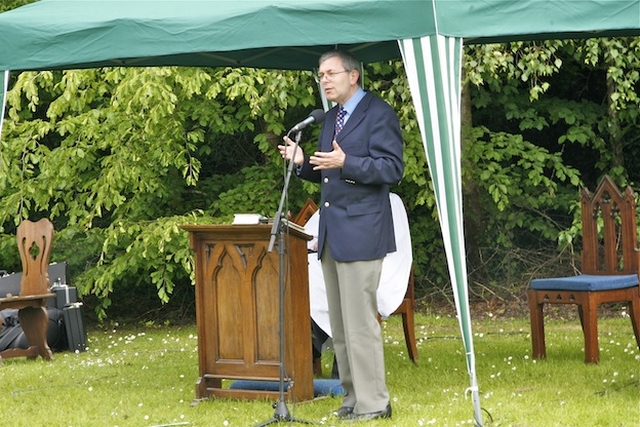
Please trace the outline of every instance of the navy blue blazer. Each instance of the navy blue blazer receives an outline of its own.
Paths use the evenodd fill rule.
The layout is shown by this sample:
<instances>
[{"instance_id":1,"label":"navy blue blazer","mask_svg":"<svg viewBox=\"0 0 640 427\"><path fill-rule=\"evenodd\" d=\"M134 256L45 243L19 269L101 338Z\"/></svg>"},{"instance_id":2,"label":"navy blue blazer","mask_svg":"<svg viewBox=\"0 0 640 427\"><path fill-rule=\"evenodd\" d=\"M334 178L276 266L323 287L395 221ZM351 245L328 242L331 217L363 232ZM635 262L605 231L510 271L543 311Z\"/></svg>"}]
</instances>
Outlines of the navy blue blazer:
<instances>
[{"instance_id":1,"label":"navy blue blazer","mask_svg":"<svg viewBox=\"0 0 640 427\"><path fill-rule=\"evenodd\" d=\"M296 173L303 179L321 183L322 189L319 224L318 253L320 258L325 244L336 261L345 262L379 259L396 250L393 222L389 197L389 186L399 183L403 175L403 143L399 121L395 112L386 102L367 92L349 118L336 140L346 155L344 168L313 171L307 153L303 164ZM318 151L332 151L337 106L327 112L318 143Z\"/></svg>"}]
</instances>

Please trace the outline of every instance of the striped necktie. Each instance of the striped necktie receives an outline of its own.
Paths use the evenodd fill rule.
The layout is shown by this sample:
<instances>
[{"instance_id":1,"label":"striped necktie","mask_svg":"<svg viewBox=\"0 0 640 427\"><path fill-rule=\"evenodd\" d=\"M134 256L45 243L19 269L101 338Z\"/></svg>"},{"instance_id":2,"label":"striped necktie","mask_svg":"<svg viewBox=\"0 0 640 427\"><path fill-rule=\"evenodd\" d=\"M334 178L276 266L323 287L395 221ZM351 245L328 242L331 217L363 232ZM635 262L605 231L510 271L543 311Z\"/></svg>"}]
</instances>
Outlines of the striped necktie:
<instances>
[{"instance_id":1,"label":"striped necktie","mask_svg":"<svg viewBox=\"0 0 640 427\"><path fill-rule=\"evenodd\" d=\"M347 113L345 109L341 106L340 106L336 117L335 128L335 134L337 137L337 134L341 131L344 126L344 119Z\"/></svg>"}]
</instances>

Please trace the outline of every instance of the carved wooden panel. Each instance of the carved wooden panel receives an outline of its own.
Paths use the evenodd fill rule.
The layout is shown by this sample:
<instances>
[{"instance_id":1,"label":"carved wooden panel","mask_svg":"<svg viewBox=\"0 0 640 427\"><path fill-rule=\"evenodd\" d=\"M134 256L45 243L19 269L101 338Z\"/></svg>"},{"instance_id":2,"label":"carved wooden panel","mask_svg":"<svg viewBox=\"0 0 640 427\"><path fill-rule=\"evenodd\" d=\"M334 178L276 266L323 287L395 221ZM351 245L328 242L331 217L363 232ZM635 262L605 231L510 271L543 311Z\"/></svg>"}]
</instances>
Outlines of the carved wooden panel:
<instances>
[{"instance_id":1,"label":"carved wooden panel","mask_svg":"<svg viewBox=\"0 0 640 427\"><path fill-rule=\"evenodd\" d=\"M222 397L257 398L268 396L274 393L255 390L230 390L221 380L235 380L278 381L280 352L279 313L280 287L279 255L277 246L268 253L271 225L235 226L184 226L190 233L191 245L195 252L196 280L196 302L200 377L196 384L197 398L213 396ZM293 229L285 234L285 254L283 258L285 366L288 382L294 386L287 389L287 397L302 400L313 399L313 383L306 241L310 237Z\"/></svg>"}]
</instances>

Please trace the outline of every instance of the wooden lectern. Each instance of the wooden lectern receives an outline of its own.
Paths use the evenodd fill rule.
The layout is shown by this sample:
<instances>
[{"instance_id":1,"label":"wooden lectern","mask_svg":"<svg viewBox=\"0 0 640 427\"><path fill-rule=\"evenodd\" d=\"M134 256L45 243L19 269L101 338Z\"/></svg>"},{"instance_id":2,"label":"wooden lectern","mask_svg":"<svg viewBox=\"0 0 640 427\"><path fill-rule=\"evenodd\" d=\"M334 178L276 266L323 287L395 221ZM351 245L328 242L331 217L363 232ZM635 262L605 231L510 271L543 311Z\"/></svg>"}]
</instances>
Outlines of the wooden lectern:
<instances>
[{"instance_id":1,"label":"wooden lectern","mask_svg":"<svg viewBox=\"0 0 640 427\"><path fill-rule=\"evenodd\" d=\"M279 392L271 391L223 388L222 380L242 380L278 382L280 353L279 318L279 257L277 243L271 253L267 251L271 235L271 225L189 225L182 227L190 233L190 244L195 253L195 278L199 365L199 377L196 383L196 398L227 397L244 399L279 398ZM312 237L288 227L285 231L284 306L284 340L285 350L284 359L286 391L285 398L291 401L313 400L312 348L308 282L308 263L306 242Z\"/></svg>"}]
</instances>

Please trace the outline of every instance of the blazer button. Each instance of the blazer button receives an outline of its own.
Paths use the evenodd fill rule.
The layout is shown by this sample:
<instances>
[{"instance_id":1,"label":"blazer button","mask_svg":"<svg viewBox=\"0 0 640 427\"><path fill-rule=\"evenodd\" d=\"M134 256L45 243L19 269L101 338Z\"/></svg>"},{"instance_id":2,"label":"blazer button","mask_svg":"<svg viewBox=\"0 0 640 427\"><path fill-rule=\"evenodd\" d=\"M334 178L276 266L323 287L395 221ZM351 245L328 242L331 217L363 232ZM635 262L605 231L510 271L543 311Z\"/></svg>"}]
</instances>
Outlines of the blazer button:
<instances>
[{"instance_id":1,"label":"blazer button","mask_svg":"<svg viewBox=\"0 0 640 427\"><path fill-rule=\"evenodd\" d=\"M324 204L324 207L329 207L330 204L327 200Z\"/></svg>"}]
</instances>

